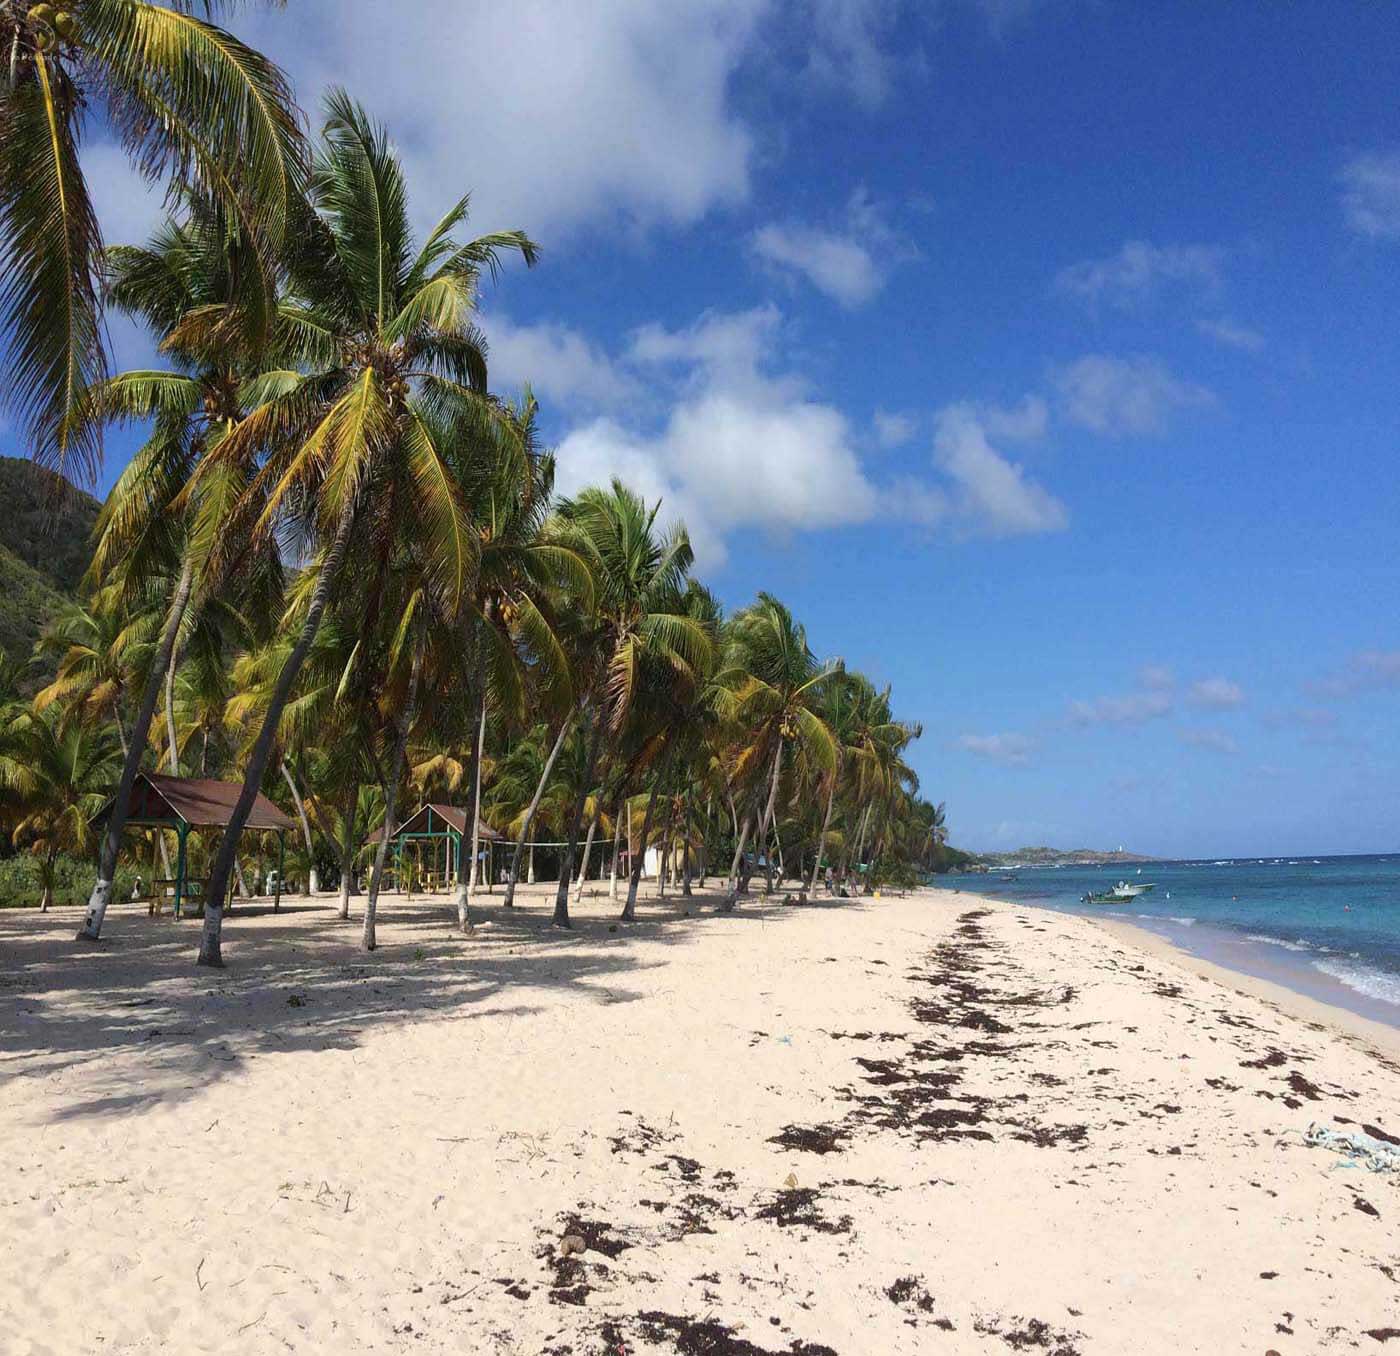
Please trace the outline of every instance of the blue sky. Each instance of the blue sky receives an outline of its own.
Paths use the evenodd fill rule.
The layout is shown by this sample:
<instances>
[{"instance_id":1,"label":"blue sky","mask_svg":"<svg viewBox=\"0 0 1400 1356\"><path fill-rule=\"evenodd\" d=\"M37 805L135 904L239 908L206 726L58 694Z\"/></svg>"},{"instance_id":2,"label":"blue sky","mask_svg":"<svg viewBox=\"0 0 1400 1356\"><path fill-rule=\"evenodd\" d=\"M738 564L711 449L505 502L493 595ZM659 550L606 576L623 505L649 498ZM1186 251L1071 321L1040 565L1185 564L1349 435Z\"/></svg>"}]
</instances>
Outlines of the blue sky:
<instances>
[{"instance_id":1,"label":"blue sky","mask_svg":"<svg viewBox=\"0 0 1400 1356\"><path fill-rule=\"evenodd\" d=\"M344 82L390 125L410 167L416 212L425 223L470 188L478 227L524 226L546 249L537 271L514 270L484 300L495 385L534 383L567 489L617 470L688 522L707 578L731 607L768 587L795 607L817 648L893 683L901 714L925 726L912 758L930 795L947 801L954 842L973 847L1123 845L1159 855L1397 850L1400 789L1397 481L1400 267L1400 11L1390 4L1132 3L1127 0L804 0L623 0L478 6L427 0L386 21L382 4L306 0L287 13L242 12L235 25L289 67L309 112L326 82ZM98 138L89 155L112 239L142 232L153 207ZM141 340L114 326L122 360L140 360Z\"/></svg>"}]
</instances>

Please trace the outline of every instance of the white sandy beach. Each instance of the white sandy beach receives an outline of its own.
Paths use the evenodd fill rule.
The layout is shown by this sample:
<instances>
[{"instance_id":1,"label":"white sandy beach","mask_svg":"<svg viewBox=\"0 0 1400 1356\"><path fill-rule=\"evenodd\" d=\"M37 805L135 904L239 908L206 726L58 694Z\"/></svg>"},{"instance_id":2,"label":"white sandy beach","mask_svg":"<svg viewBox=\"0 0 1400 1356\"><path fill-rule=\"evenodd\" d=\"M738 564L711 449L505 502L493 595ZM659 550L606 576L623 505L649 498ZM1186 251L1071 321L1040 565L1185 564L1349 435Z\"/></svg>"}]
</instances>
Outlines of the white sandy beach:
<instances>
[{"instance_id":1,"label":"white sandy beach","mask_svg":"<svg viewBox=\"0 0 1400 1356\"><path fill-rule=\"evenodd\" d=\"M489 901L475 939L454 936L444 900L384 901L377 954L357 951L358 929L308 901L228 921L223 974L192 967L197 925L114 908L101 948L73 945L73 913L0 912L0 1127L6 1154L0 1202L0 1351L9 1354L169 1352L772 1353L1300 1353L1400 1349L1400 1179L1365 1172L1301 1140L1310 1122L1400 1136L1400 1063L1394 1047L1291 1012L1263 987L1225 982L1087 920L945 892L798 908L755 899L731 917L648 899L639 926L612 931L607 897L586 900L572 935L549 930L540 886L510 918ZM579 1257L560 1256L569 1234L588 1245Z\"/></svg>"}]
</instances>

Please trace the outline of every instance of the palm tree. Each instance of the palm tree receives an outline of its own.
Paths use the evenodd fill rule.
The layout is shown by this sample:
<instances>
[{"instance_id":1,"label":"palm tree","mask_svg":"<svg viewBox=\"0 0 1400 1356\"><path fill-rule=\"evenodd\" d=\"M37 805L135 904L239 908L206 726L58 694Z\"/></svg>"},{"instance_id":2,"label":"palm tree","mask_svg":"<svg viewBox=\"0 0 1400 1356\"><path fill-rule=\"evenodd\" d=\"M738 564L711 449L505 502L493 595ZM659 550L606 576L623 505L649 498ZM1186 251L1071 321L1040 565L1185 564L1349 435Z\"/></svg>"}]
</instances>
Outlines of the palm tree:
<instances>
[{"instance_id":1,"label":"palm tree","mask_svg":"<svg viewBox=\"0 0 1400 1356\"><path fill-rule=\"evenodd\" d=\"M413 250L403 172L381 129L343 92L329 94L322 145L312 169L312 210L299 214L287 253L291 300L279 307L279 344L300 366L266 374L255 384L259 402L202 462L195 481L255 449L265 460L257 483L269 496L253 530L258 539L292 525L318 545L311 564L314 581L300 634L280 673L249 760L240 796L213 861L199 962L219 966L222 906L239 835L263 777L283 707L314 639L333 589L341 582L352 537L362 534L370 549L354 564L382 575L409 525L449 616L459 613L478 566L479 545L452 466L452 451L464 438L512 435L516 424L487 394L484 351L472 319L480 272L513 251L533 263L536 248L521 232L504 232L461 245L450 234L466 217L466 199L457 202L417 251ZM224 549L237 552L243 545L231 534Z\"/></svg>"},{"instance_id":2,"label":"palm tree","mask_svg":"<svg viewBox=\"0 0 1400 1356\"><path fill-rule=\"evenodd\" d=\"M17 719L0 751L0 786L13 801L16 821L11 834L14 847L31 851L38 860L42 885L41 911L47 911L53 900L55 862L60 851L82 856L89 850L94 836L90 823L107 798L115 767L117 746L110 730L85 728L81 723L62 724L53 710L46 716L29 713Z\"/></svg>"},{"instance_id":3,"label":"palm tree","mask_svg":"<svg viewBox=\"0 0 1400 1356\"><path fill-rule=\"evenodd\" d=\"M568 896L588 794L592 789L600 743L606 730L616 738L627 724L645 672L658 665L682 682L694 682L694 666L708 657L712 645L703 625L684 612L684 589L693 553L683 525L663 534L655 528L661 502L651 507L615 478L609 489L591 488L561 503L557 522L561 539L586 561L594 582L596 609L588 634L580 637L582 727L586 743L585 770L569 819L568 842L561 865L553 923L568 928Z\"/></svg>"},{"instance_id":4,"label":"palm tree","mask_svg":"<svg viewBox=\"0 0 1400 1356\"><path fill-rule=\"evenodd\" d=\"M190 489L196 467L243 415L242 385L259 367L263 336L240 301L261 266L249 243L231 235L225 213L191 194L184 221L167 221L144 247L119 247L109 252L106 266L111 297L118 307L148 324L174 362L173 370L132 371L92 386L80 412L80 422L151 420L151 435L118 480L99 515L88 583L119 606L163 609L164 617L141 692L114 805L102 840L97 876L79 938L98 939L109 900L127 804L164 683L171 771L177 771L173 725L175 675L191 637L235 573L255 615L269 615L282 586L280 560L274 548L210 559L228 520L228 506L241 498L250 505L251 462L227 459L195 496Z\"/></svg>"},{"instance_id":5,"label":"palm tree","mask_svg":"<svg viewBox=\"0 0 1400 1356\"><path fill-rule=\"evenodd\" d=\"M733 777L737 785L749 788L749 802L731 865L731 902L746 888L741 870L748 836L758 814L756 844L765 852L768 890L772 887L772 857L766 838L775 818L785 745L800 741L808 758L829 775L837 760L837 744L820 713L825 688L844 668L839 660L819 664L808 645L805 630L778 599L761 592L756 603L734 615L729 624L724 670L716 682L727 692L722 705L727 717L748 733L734 761Z\"/></svg>"},{"instance_id":6,"label":"palm tree","mask_svg":"<svg viewBox=\"0 0 1400 1356\"><path fill-rule=\"evenodd\" d=\"M66 0L66 9L18 0L0 0L0 282L0 329L9 352L7 400L26 422L35 455L60 470L75 462L83 478L92 478L101 457L97 426L78 417L88 388L106 375L101 316L101 238L77 148L89 108L98 103L136 165L148 178L201 186L223 205L237 230L266 260L275 256L304 177L304 150L290 88L278 67L205 18L192 14L196 0L174 0L168 7L139 0ZM206 14L220 7L216 0L202 0Z\"/></svg>"}]
</instances>

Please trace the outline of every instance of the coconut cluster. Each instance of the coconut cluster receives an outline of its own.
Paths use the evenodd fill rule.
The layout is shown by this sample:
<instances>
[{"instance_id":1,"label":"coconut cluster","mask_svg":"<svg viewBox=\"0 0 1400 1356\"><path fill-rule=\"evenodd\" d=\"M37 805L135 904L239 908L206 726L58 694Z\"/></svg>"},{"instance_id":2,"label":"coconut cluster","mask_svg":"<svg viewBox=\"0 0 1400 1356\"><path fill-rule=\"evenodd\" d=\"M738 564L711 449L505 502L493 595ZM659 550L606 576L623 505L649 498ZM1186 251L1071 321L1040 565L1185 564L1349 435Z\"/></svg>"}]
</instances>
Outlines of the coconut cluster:
<instances>
[{"instance_id":1,"label":"coconut cluster","mask_svg":"<svg viewBox=\"0 0 1400 1356\"><path fill-rule=\"evenodd\" d=\"M72 13L64 10L57 10L49 4L42 3L32 6L27 13L27 19L31 30L34 47L41 52L48 52L61 44L76 45L80 39L80 27L78 21Z\"/></svg>"}]
</instances>

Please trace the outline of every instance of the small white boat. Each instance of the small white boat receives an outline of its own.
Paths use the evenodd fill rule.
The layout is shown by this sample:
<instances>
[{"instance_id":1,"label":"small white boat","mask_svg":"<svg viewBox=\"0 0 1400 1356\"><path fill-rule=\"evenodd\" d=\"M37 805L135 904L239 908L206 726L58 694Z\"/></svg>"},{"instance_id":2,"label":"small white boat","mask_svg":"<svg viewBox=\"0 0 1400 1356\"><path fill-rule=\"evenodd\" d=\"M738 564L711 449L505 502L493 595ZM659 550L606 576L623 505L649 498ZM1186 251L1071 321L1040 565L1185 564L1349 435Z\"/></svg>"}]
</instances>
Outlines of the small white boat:
<instances>
[{"instance_id":1,"label":"small white boat","mask_svg":"<svg viewBox=\"0 0 1400 1356\"><path fill-rule=\"evenodd\" d=\"M1154 883L1130 883L1120 880L1112 889L1098 893L1090 892L1082 896L1081 902L1098 905L1125 905L1131 903L1139 896L1154 889Z\"/></svg>"}]
</instances>

